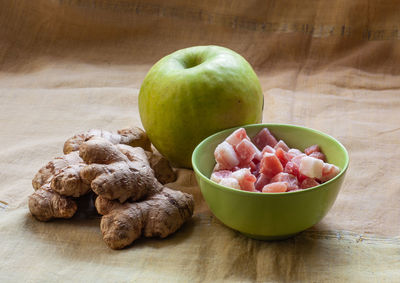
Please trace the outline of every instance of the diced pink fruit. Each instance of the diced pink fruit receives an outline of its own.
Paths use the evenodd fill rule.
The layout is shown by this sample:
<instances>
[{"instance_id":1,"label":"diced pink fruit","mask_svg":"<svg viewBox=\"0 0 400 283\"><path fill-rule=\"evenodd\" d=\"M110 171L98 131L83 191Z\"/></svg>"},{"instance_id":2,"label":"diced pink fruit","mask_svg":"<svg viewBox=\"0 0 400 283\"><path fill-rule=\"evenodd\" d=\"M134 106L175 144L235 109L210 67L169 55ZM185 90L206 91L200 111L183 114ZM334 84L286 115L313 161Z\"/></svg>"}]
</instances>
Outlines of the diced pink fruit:
<instances>
[{"instance_id":1,"label":"diced pink fruit","mask_svg":"<svg viewBox=\"0 0 400 283\"><path fill-rule=\"evenodd\" d=\"M279 148L280 148L286 152L290 149L289 148L283 140L279 140L279 141L274 147L275 151L276 150Z\"/></svg>"},{"instance_id":2,"label":"diced pink fruit","mask_svg":"<svg viewBox=\"0 0 400 283\"><path fill-rule=\"evenodd\" d=\"M257 146L258 149L262 150L267 145L273 147L277 144L277 140L276 139L270 132L267 128L263 128L253 139L253 143Z\"/></svg>"},{"instance_id":3,"label":"diced pink fruit","mask_svg":"<svg viewBox=\"0 0 400 283\"><path fill-rule=\"evenodd\" d=\"M316 144L309 147L304 150L305 154L307 154L309 156L325 161L325 156L321 151L318 145Z\"/></svg>"},{"instance_id":4,"label":"diced pink fruit","mask_svg":"<svg viewBox=\"0 0 400 283\"><path fill-rule=\"evenodd\" d=\"M286 182L287 184L287 191L291 191L296 190L299 188L299 183L297 177L294 175L282 172L273 177L270 182L272 183L277 182Z\"/></svg>"},{"instance_id":5,"label":"diced pink fruit","mask_svg":"<svg viewBox=\"0 0 400 283\"><path fill-rule=\"evenodd\" d=\"M290 174L291 174L295 176L298 176L299 172L299 170L298 165L291 161L290 161L285 165L284 172Z\"/></svg>"},{"instance_id":6,"label":"diced pink fruit","mask_svg":"<svg viewBox=\"0 0 400 283\"><path fill-rule=\"evenodd\" d=\"M255 186L256 178L252 173L251 175L250 169L241 169L232 173L232 178L235 178L238 182L240 186L241 189L247 191L255 191Z\"/></svg>"},{"instance_id":7,"label":"diced pink fruit","mask_svg":"<svg viewBox=\"0 0 400 283\"><path fill-rule=\"evenodd\" d=\"M257 176L261 173L259 173L260 167L260 162L258 163L254 163L255 165L255 169L253 170L254 169L250 169L252 170L252 174L256 176Z\"/></svg>"},{"instance_id":8,"label":"diced pink fruit","mask_svg":"<svg viewBox=\"0 0 400 283\"><path fill-rule=\"evenodd\" d=\"M221 171L217 171L213 172L210 179L215 182L219 183L222 179L231 177L232 173L231 171L227 170L219 170Z\"/></svg>"},{"instance_id":9,"label":"diced pink fruit","mask_svg":"<svg viewBox=\"0 0 400 283\"><path fill-rule=\"evenodd\" d=\"M306 155L302 153L301 154L294 156L291 160L291 161L299 166L300 166L301 161L305 156L306 158Z\"/></svg>"},{"instance_id":10,"label":"diced pink fruit","mask_svg":"<svg viewBox=\"0 0 400 283\"><path fill-rule=\"evenodd\" d=\"M241 188L237 179L230 177L228 178L223 178L219 183L220 185L236 189L240 190Z\"/></svg>"},{"instance_id":11,"label":"diced pink fruit","mask_svg":"<svg viewBox=\"0 0 400 283\"><path fill-rule=\"evenodd\" d=\"M240 161L240 164L249 164L253 159L256 155L260 155L261 154L257 147L250 141L246 139L244 139L238 143L235 148L235 150Z\"/></svg>"},{"instance_id":12,"label":"diced pink fruit","mask_svg":"<svg viewBox=\"0 0 400 283\"><path fill-rule=\"evenodd\" d=\"M290 161L288 161L284 169L284 172L287 173L291 174L297 177L299 181L300 182L307 178L307 177L300 173L299 170L299 166L298 162L299 160L296 160L294 158ZM301 160L300 158L300 162ZM297 162L294 162L295 161Z\"/></svg>"},{"instance_id":13,"label":"diced pink fruit","mask_svg":"<svg viewBox=\"0 0 400 283\"><path fill-rule=\"evenodd\" d=\"M280 161L276 155L274 154L268 153L264 153L263 157L260 163L261 163L260 172L261 173L265 174L267 177L271 178L277 174L283 171L283 167Z\"/></svg>"},{"instance_id":14,"label":"diced pink fruit","mask_svg":"<svg viewBox=\"0 0 400 283\"><path fill-rule=\"evenodd\" d=\"M254 173L257 169L257 165L252 161L251 160L249 168L253 175L253 171Z\"/></svg>"},{"instance_id":15,"label":"diced pink fruit","mask_svg":"<svg viewBox=\"0 0 400 283\"><path fill-rule=\"evenodd\" d=\"M276 183L271 183L263 187L262 192L269 193L273 193L286 192L287 190L287 183L285 182L274 182Z\"/></svg>"},{"instance_id":16,"label":"diced pink fruit","mask_svg":"<svg viewBox=\"0 0 400 283\"><path fill-rule=\"evenodd\" d=\"M290 160L294 158L296 156L304 154L299 150L294 148L290 149L289 149L287 153L288 153L288 159Z\"/></svg>"},{"instance_id":17,"label":"diced pink fruit","mask_svg":"<svg viewBox=\"0 0 400 283\"><path fill-rule=\"evenodd\" d=\"M275 152L276 152L274 148L268 145L264 147L261 153L261 154L263 157L264 153L270 153L275 154Z\"/></svg>"},{"instance_id":18,"label":"diced pink fruit","mask_svg":"<svg viewBox=\"0 0 400 283\"><path fill-rule=\"evenodd\" d=\"M309 177L310 178L315 178L320 179L322 176L322 168L324 167L324 163L322 160L308 156L304 156L301 160L299 168L299 172L305 176Z\"/></svg>"},{"instance_id":19,"label":"diced pink fruit","mask_svg":"<svg viewBox=\"0 0 400 283\"><path fill-rule=\"evenodd\" d=\"M319 159L323 161L325 161L326 160L325 155L321 152L314 152L312 153L308 156L313 157Z\"/></svg>"},{"instance_id":20,"label":"diced pink fruit","mask_svg":"<svg viewBox=\"0 0 400 283\"><path fill-rule=\"evenodd\" d=\"M283 150L282 148L278 148L275 153L275 154L279 159L283 166L285 166L289 160L288 153Z\"/></svg>"},{"instance_id":21,"label":"diced pink fruit","mask_svg":"<svg viewBox=\"0 0 400 283\"><path fill-rule=\"evenodd\" d=\"M319 185L319 184L315 179L311 178L307 178L305 179L301 182L300 187L301 189L305 189L313 187Z\"/></svg>"},{"instance_id":22,"label":"diced pink fruit","mask_svg":"<svg viewBox=\"0 0 400 283\"><path fill-rule=\"evenodd\" d=\"M215 150L214 155L218 165L219 170L220 169L227 169L229 170L239 165L239 160L235 151L233 147L227 142L225 141L220 144L219 144Z\"/></svg>"},{"instance_id":23,"label":"diced pink fruit","mask_svg":"<svg viewBox=\"0 0 400 283\"><path fill-rule=\"evenodd\" d=\"M305 149L304 152L307 155L309 155L314 152L321 152L321 151L318 145L316 144L314 145L313 145Z\"/></svg>"},{"instance_id":24,"label":"diced pink fruit","mask_svg":"<svg viewBox=\"0 0 400 283\"><path fill-rule=\"evenodd\" d=\"M340 173L340 168L332 164L328 163L324 163L323 169L322 172L322 177L318 179L321 180L319 181L325 182L333 178Z\"/></svg>"},{"instance_id":25,"label":"diced pink fruit","mask_svg":"<svg viewBox=\"0 0 400 283\"><path fill-rule=\"evenodd\" d=\"M266 176L267 175L260 173L255 184L255 189L259 191L263 191L261 190L265 187L264 186L270 183L271 178L270 178Z\"/></svg>"},{"instance_id":26,"label":"diced pink fruit","mask_svg":"<svg viewBox=\"0 0 400 283\"><path fill-rule=\"evenodd\" d=\"M250 141L249 137L248 137L245 129L244 128L240 128L235 131L229 136L224 140L230 144L230 145L235 146L239 144L242 140L246 139Z\"/></svg>"}]
</instances>

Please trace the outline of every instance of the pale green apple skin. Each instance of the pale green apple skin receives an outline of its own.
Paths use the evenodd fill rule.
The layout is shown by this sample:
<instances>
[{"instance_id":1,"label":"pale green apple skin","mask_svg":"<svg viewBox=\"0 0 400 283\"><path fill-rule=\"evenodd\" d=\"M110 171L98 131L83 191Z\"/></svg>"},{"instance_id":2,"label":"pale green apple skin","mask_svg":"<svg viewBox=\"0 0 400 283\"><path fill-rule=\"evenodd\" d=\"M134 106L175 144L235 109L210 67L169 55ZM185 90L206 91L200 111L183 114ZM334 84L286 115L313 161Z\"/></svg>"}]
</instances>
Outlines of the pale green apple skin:
<instances>
[{"instance_id":1,"label":"pale green apple skin","mask_svg":"<svg viewBox=\"0 0 400 283\"><path fill-rule=\"evenodd\" d=\"M139 111L143 126L154 146L176 167L191 168L191 155L197 144L210 135L224 129L247 124L260 123L262 119L263 103L263 95L259 80L249 63L240 55L229 49L217 46L197 46L179 50L163 58L152 67L146 76L141 87L139 95Z\"/></svg>"}]
</instances>

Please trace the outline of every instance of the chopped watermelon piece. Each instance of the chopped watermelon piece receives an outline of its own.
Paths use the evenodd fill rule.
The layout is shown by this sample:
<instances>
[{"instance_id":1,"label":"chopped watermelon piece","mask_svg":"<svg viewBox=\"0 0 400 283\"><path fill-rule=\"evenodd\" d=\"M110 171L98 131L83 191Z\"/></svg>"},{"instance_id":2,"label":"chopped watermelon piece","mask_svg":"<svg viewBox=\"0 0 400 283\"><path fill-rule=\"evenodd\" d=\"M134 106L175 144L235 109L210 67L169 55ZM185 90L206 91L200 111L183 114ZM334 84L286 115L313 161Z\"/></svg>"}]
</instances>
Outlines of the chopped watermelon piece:
<instances>
[{"instance_id":1,"label":"chopped watermelon piece","mask_svg":"<svg viewBox=\"0 0 400 283\"><path fill-rule=\"evenodd\" d=\"M268 153L264 153L263 157L260 163L261 163L260 172L261 173L265 174L267 177L271 178L277 174L283 171L283 167L280 161L276 155L274 154Z\"/></svg>"},{"instance_id":2,"label":"chopped watermelon piece","mask_svg":"<svg viewBox=\"0 0 400 283\"><path fill-rule=\"evenodd\" d=\"M271 183L263 187L262 192L267 193L273 193L286 192L287 190L287 183L285 182L274 182L276 183Z\"/></svg>"},{"instance_id":3,"label":"chopped watermelon piece","mask_svg":"<svg viewBox=\"0 0 400 283\"><path fill-rule=\"evenodd\" d=\"M277 144L277 140L276 139L270 132L267 128L263 128L253 139L253 142L257 147L259 150L263 150L265 146L269 145L269 146L273 147Z\"/></svg>"},{"instance_id":4,"label":"chopped watermelon piece","mask_svg":"<svg viewBox=\"0 0 400 283\"><path fill-rule=\"evenodd\" d=\"M310 187L318 186L319 184L315 179L311 178L307 178L303 180L300 185L300 188L303 189L312 188Z\"/></svg>"},{"instance_id":5,"label":"chopped watermelon piece","mask_svg":"<svg viewBox=\"0 0 400 283\"><path fill-rule=\"evenodd\" d=\"M279 148L280 148L286 152L290 149L289 148L284 141L280 140L279 141L274 147L275 151L276 150Z\"/></svg>"},{"instance_id":6,"label":"chopped watermelon piece","mask_svg":"<svg viewBox=\"0 0 400 283\"><path fill-rule=\"evenodd\" d=\"M240 162L234 149L230 144L225 141L220 144L219 144L215 150L214 155L218 165L218 167L221 171L223 169L227 169L229 170L239 165Z\"/></svg>"},{"instance_id":7,"label":"chopped watermelon piece","mask_svg":"<svg viewBox=\"0 0 400 283\"><path fill-rule=\"evenodd\" d=\"M237 179L241 189L247 191L255 191L255 186L256 178L250 171L250 169L241 169L232 173L232 177L236 179L236 181Z\"/></svg>"},{"instance_id":8,"label":"chopped watermelon piece","mask_svg":"<svg viewBox=\"0 0 400 283\"><path fill-rule=\"evenodd\" d=\"M229 136L224 140L233 146L234 146L238 145L242 140L246 139L250 141L249 137L248 137L245 129L244 128L240 128L235 131Z\"/></svg>"},{"instance_id":9,"label":"chopped watermelon piece","mask_svg":"<svg viewBox=\"0 0 400 283\"><path fill-rule=\"evenodd\" d=\"M287 184L287 191L293 191L299 189L299 183L297 177L294 175L283 172L281 172L273 177L270 182L272 183L277 182L286 182Z\"/></svg>"}]
</instances>

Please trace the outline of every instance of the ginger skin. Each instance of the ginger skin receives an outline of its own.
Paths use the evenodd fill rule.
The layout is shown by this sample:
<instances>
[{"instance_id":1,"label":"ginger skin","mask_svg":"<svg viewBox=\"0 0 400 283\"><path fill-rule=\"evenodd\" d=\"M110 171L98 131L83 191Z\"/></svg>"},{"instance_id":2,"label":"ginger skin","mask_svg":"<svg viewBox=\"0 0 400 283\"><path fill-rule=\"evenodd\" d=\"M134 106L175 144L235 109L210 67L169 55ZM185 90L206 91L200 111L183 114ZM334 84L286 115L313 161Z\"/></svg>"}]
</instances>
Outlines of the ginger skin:
<instances>
[{"instance_id":1,"label":"ginger skin","mask_svg":"<svg viewBox=\"0 0 400 283\"><path fill-rule=\"evenodd\" d=\"M133 148L125 147L126 155L121 152L118 147L107 140L99 137L94 137L81 145L79 152L81 157L88 166L84 167L79 173L85 183L89 184L94 192L98 195L110 200L117 199L122 203L129 198L135 201L144 197L150 192L161 187L161 184L155 179L153 171L149 165L145 151L139 147ZM132 162L127 156L131 156Z\"/></svg>"},{"instance_id":2,"label":"ginger skin","mask_svg":"<svg viewBox=\"0 0 400 283\"><path fill-rule=\"evenodd\" d=\"M60 157L57 157L50 161L37 172L32 181L32 185L35 190L39 189L45 184L49 182L53 177L59 173L65 168L70 165L74 165L79 164L84 162L79 156L78 152L73 152L75 153L66 154Z\"/></svg>"},{"instance_id":3,"label":"ginger skin","mask_svg":"<svg viewBox=\"0 0 400 283\"><path fill-rule=\"evenodd\" d=\"M164 238L178 230L193 214L194 202L191 195L163 187L161 191L156 193L142 201L138 202L126 202L122 204L116 201L111 201L99 196L96 200L95 204L99 213L103 215L100 226L103 235L103 239L110 248L115 249L121 249L129 245L142 235L146 237L157 237Z\"/></svg>"},{"instance_id":4,"label":"ginger skin","mask_svg":"<svg viewBox=\"0 0 400 283\"><path fill-rule=\"evenodd\" d=\"M77 210L77 206L76 202L72 199L61 195L55 192L50 188L49 184L46 184L29 196L28 205L31 213L37 220L42 221L48 221L54 218L71 218L75 214Z\"/></svg>"},{"instance_id":5,"label":"ginger skin","mask_svg":"<svg viewBox=\"0 0 400 283\"><path fill-rule=\"evenodd\" d=\"M183 225L193 214L194 201L191 195L164 187L157 181L151 168L145 151L138 147L134 148L123 145L115 145L104 139L95 137L80 145L80 155L87 165L80 173L83 180L91 183L92 190L99 195L96 200L96 207L99 213L103 215L100 225L104 240L111 249L120 249L129 245L143 234L146 237L159 237L163 238L173 233Z\"/></svg>"},{"instance_id":6,"label":"ginger skin","mask_svg":"<svg viewBox=\"0 0 400 283\"><path fill-rule=\"evenodd\" d=\"M74 136L67 140L64 144L64 154L79 150L79 146L84 142L94 137L101 137L109 141L113 144L125 144L134 147L141 147L146 150L151 152L151 144L148 138L146 133L141 129L137 127L133 127L131 128L119 130L115 133L107 131L93 129L80 134Z\"/></svg>"},{"instance_id":7,"label":"ginger skin","mask_svg":"<svg viewBox=\"0 0 400 283\"><path fill-rule=\"evenodd\" d=\"M29 198L28 205L32 215L37 219L41 221L47 221L53 218L71 218L77 210L77 206L74 200L67 196L77 197L85 194L90 190L90 186L84 183L80 177L79 172L84 166L83 160L79 156L77 152L72 153L55 158L39 170L33 179L32 184L35 191Z\"/></svg>"},{"instance_id":8,"label":"ginger skin","mask_svg":"<svg viewBox=\"0 0 400 283\"><path fill-rule=\"evenodd\" d=\"M155 171L155 176L160 183L163 184L171 183L175 181L176 181L177 177L168 160L160 154L158 152L154 152L150 157L149 160L151 168Z\"/></svg>"}]
</instances>

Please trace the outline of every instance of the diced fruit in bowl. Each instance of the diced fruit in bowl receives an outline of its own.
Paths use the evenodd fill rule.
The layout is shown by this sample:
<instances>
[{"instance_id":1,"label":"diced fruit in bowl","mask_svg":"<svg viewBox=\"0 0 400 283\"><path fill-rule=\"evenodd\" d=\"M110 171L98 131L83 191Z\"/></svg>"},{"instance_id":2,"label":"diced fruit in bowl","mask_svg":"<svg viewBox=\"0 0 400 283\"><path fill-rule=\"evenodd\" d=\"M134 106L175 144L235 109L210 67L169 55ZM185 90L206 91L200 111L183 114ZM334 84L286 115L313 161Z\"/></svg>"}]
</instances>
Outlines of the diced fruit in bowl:
<instances>
[{"instance_id":1,"label":"diced fruit in bowl","mask_svg":"<svg viewBox=\"0 0 400 283\"><path fill-rule=\"evenodd\" d=\"M221 143L215 149L214 154L216 165L212 174L211 180L221 185L245 191L269 193L278 193L302 190L317 186L333 178L340 173L340 168L335 165L325 162L325 155L317 144L311 145L304 150L304 154L301 150L295 148L291 148L282 140L277 141L276 137L265 127L255 135L253 139L250 139L244 128L239 128L230 135Z\"/></svg>"},{"instance_id":2,"label":"diced fruit in bowl","mask_svg":"<svg viewBox=\"0 0 400 283\"><path fill-rule=\"evenodd\" d=\"M320 221L329 211L333 205L341 189L349 163L349 157L346 149L338 140L326 134L313 129L295 125L279 124L249 124L241 127L244 129L233 128L221 131L204 139L195 149L192 156L192 162L197 182L206 203L215 217L225 225L252 238L266 240L285 239L311 227ZM236 131L234 146L228 142L231 146L240 164L229 169L219 168L214 153L219 144L223 142ZM301 160L307 156L315 158L316 153L323 158L316 158L323 162L321 179L312 178L305 175L310 173L300 171ZM249 164L244 164L236 151L236 146L244 140L251 141L257 148L261 156L255 155ZM268 171L265 167L268 162L261 160L266 153L276 155L284 171L278 173L271 177L263 173ZM320 173L319 161L308 163L307 158L303 166L307 165L308 170L313 174ZM281 139L289 147L287 151L281 146L276 146ZM250 149L247 142L243 142L242 146L246 145L246 150ZM247 186L242 189L241 184Z\"/></svg>"}]
</instances>

